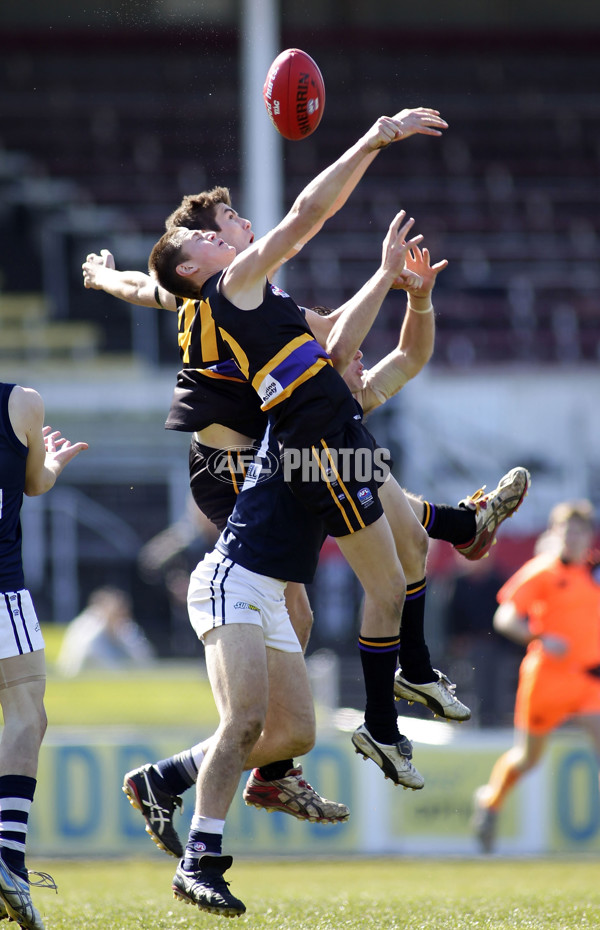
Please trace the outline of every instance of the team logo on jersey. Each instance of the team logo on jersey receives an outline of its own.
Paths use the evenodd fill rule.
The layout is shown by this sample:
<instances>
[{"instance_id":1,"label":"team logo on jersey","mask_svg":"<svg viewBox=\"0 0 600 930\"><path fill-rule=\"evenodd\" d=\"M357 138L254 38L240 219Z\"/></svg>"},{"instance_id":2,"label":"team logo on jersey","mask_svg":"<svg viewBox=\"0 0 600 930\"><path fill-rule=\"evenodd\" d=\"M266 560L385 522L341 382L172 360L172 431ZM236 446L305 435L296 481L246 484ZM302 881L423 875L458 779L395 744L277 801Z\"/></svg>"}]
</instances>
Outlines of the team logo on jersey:
<instances>
[{"instance_id":1,"label":"team logo on jersey","mask_svg":"<svg viewBox=\"0 0 600 930\"><path fill-rule=\"evenodd\" d=\"M374 499L372 493L368 487L363 487L358 490L357 495L360 504L365 508L369 507L374 503Z\"/></svg>"},{"instance_id":2,"label":"team logo on jersey","mask_svg":"<svg viewBox=\"0 0 600 930\"><path fill-rule=\"evenodd\" d=\"M259 457L253 449L245 447L236 447L229 449L216 449L207 460L207 470L214 477L220 481L234 486L237 494L246 482L253 485L268 480L278 471L280 464L278 456L268 451L263 452Z\"/></svg>"},{"instance_id":3,"label":"team logo on jersey","mask_svg":"<svg viewBox=\"0 0 600 930\"><path fill-rule=\"evenodd\" d=\"M271 290L274 295L280 297L287 298L290 296L285 291L275 285L271 284Z\"/></svg>"}]
</instances>

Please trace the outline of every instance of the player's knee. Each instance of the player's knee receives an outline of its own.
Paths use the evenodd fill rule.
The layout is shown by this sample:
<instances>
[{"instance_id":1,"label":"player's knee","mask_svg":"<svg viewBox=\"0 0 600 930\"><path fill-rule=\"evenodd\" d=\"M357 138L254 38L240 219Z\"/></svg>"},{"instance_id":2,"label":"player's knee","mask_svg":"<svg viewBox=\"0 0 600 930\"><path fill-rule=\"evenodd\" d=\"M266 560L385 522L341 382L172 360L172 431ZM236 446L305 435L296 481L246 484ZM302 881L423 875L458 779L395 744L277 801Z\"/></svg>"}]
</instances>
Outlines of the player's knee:
<instances>
[{"instance_id":1,"label":"player's knee","mask_svg":"<svg viewBox=\"0 0 600 930\"><path fill-rule=\"evenodd\" d=\"M389 583L382 589L369 593L369 599L372 606L383 624L387 623L395 630L399 629L405 600L406 588L406 584L403 577L400 584Z\"/></svg>"},{"instance_id":2,"label":"player's knee","mask_svg":"<svg viewBox=\"0 0 600 930\"><path fill-rule=\"evenodd\" d=\"M415 523L411 528L410 537L406 542L402 556L402 563L406 576L412 579L420 579L424 577L426 573L426 568L429 540L427 532L419 524Z\"/></svg>"},{"instance_id":3,"label":"player's knee","mask_svg":"<svg viewBox=\"0 0 600 930\"><path fill-rule=\"evenodd\" d=\"M241 709L220 726L221 738L230 745L237 746L242 754L248 754L253 748L260 736L265 724L265 714L260 707Z\"/></svg>"},{"instance_id":4,"label":"player's knee","mask_svg":"<svg viewBox=\"0 0 600 930\"><path fill-rule=\"evenodd\" d=\"M18 729L18 734L19 744L27 753L36 754L41 746L47 727L48 722L46 713L43 706L34 712L21 719Z\"/></svg>"}]
</instances>

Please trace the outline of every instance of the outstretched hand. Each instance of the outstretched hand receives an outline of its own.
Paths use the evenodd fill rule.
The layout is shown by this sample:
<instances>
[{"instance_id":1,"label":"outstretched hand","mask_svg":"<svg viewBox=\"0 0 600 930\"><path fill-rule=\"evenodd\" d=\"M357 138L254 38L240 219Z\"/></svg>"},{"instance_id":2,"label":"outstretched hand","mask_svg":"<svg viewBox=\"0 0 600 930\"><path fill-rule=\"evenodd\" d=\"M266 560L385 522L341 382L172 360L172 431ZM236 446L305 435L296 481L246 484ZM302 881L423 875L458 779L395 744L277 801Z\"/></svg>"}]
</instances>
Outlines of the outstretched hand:
<instances>
[{"instance_id":1,"label":"outstretched hand","mask_svg":"<svg viewBox=\"0 0 600 930\"><path fill-rule=\"evenodd\" d=\"M392 282L392 287L405 285L396 285L396 281L405 279L412 282L413 286L420 286L421 282L418 271L414 269L407 269L407 259L411 249L416 248L423 238L420 234L406 242L406 237L414 225L414 217L404 222L407 213L402 209L394 218L383 243L381 269L391 276Z\"/></svg>"},{"instance_id":2,"label":"outstretched hand","mask_svg":"<svg viewBox=\"0 0 600 930\"><path fill-rule=\"evenodd\" d=\"M397 134L394 141L407 138L414 134L424 134L436 136L441 136L441 130L448 128L447 122L440 116L439 111L429 108L420 107L400 110L393 118L398 127Z\"/></svg>"},{"instance_id":3,"label":"outstretched hand","mask_svg":"<svg viewBox=\"0 0 600 930\"><path fill-rule=\"evenodd\" d=\"M381 116L365 135L364 140L369 150L373 151L385 147L391 143L407 138L414 134L425 134L439 137L448 126L447 122L439 115L439 111L428 108L418 107L420 108L404 109L392 117Z\"/></svg>"},{"instance_id":4,"label":"outstretched hand","mask_svg":"<svg viewBox=\"0 0 600 930\"><path fill-rule=\"evenodd\" d=\"M84 442L80 442L73 444L67 439L61 435L60 431L52 431L50 425L43 428L44 443L46 451L46 463L50 468L54 463L54 471L57 465L59 472L74 458L81 452L88 449L88 444Z\"/></svg>"},{"instance_id":5,"label":"outstretched hand","mask_svg":"<svg viewBox=\"0 0 600 930\"><path fill-rule=\"evenodd\" d=\"M405 290L414 297L429 297L433 290L438 274L448 266L448 260L442 260L431 266L430 261L430 254L427 248L420 249L417 244L410 248L406 256L406 268L405 273L399 276L393 283L392 288ZM411 274L415 280L409 280Z\"/></svg>"},{"instance_id":6,"label":"outstretched hand","mask_svg":"<svg viewBox=\"0 0 600 930\"><path fill-rule=\"evenodd\" d=\"M100 254L92 253L88 254L86 260L82 265L83 279L85 288L102 289L100 277L104 269L115 270L115 264L114 257L109 250L103 249Z\"/></svg>"}]
</instances>

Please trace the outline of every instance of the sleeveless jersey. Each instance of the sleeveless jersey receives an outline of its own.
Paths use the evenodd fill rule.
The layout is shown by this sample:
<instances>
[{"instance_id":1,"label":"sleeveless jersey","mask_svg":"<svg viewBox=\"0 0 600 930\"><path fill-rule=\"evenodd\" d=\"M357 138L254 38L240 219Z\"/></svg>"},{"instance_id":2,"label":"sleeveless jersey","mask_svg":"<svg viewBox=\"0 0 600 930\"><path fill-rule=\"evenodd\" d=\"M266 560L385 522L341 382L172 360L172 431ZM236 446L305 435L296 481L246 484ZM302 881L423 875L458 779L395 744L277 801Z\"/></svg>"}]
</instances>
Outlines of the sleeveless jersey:
<instances>
[{"instance_id":1,"label":"sleeveless jersey","mask_svg":"<svg viewBox=\"0 0 600 930\"><path fill-rule=\"evenodd\" d=\"M25 585L22 566L20 513L23 499L27 455L29 450L16 436L9 418L8 409L9 397L15 385L0 383L0 592L23 590Z\"/></svg>"},{"instance_id":2,"label":"sleeveless jersey","mask_svg":"<svg viewBox=\"0 0 600 930\"><path fill-rule=\"evenodd\" d=\"M279 461L279 448L272 431L268 428L255 460L248 469L247 476L226 527L215 545L219 552L250 571L286 581L309 583L313 580L319 558L319 554L326 535L323 522L307 510L294 496L285 483Z\"/></svg>"},{"instance_id":3,"label":"sleeveless jersey","mask_svg":"<svg viewBox=\"0 0 600 930\"><path fill-rule=\"evenodd\" d=\"M178 343L183 369L179 372L169 413L165 425L167 429L191 432L200 430L213 423L218 423L257 440L264 434L268 417L261 410L256 394L240 371L214 322L209 305L203 300L178 300Z\"/></svg>"},{"instance_id":4,"label":"sleeveless jersey","mask_svg":"<svg viewBox=\"0 0 600 930\"><path fill-rule=\"evenodd\" d=\"M203 301L208 304L221 337L228 345L239 368L259 396L262 410L268 411L274 434L285 445L307 446L353 417L355 408L351 393L342 378L333 367L330 358L314 337L299 308L284 291L267 282L262 304L253 310L243 311L233 305L220 293L219 284L223 273L219 272L207 280L202 289Z\"/></svg>"}]
</instances>

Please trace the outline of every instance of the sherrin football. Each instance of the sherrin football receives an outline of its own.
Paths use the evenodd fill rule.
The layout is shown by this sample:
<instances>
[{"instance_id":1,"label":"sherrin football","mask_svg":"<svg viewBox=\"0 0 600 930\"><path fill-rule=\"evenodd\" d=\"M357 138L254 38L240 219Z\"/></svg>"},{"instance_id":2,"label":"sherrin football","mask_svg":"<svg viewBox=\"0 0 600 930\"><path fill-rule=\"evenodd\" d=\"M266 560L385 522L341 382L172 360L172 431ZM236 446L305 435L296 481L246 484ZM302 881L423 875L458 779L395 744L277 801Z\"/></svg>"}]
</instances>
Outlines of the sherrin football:
<instances>
[{"instance_id":1,"label":"sherrin football","mask_svg":"<svg viewBox=\"0 0 600 930\"><path fill-rule=\"evenodd\" d=\"M322 75L315 61L304 51L293 48L281 52L273 62L268 72L263 89L263 98L270 118L277 131L286 139L294 141L306 138L316 130L322 118L325 101L325 89Z\"/></svg>"}]
</instances>

